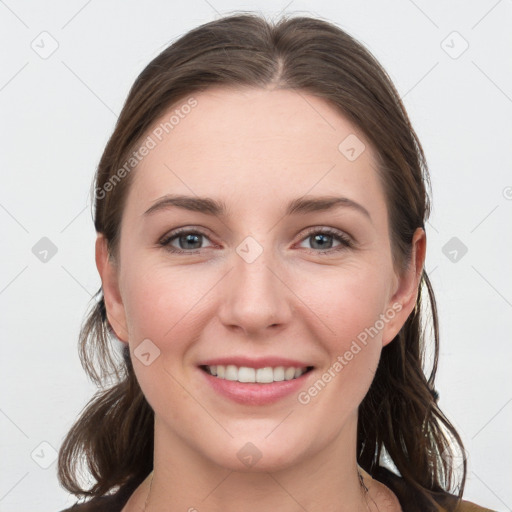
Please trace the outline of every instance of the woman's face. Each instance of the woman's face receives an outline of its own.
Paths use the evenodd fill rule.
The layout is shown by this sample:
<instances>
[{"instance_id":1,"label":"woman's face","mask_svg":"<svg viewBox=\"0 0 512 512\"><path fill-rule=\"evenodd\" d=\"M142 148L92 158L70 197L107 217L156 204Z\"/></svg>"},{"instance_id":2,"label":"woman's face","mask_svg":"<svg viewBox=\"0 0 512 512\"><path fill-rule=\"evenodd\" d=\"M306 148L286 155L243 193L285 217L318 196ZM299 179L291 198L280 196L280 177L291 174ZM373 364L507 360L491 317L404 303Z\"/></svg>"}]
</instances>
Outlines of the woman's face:
<instances>
[{"instance_id":1,"label":"woman's face","mask_svg":"<svg viewBox=\"0 0 512 512\"><path fill-rule=\"evenodd\" d=\"M123 214L117 266L104 260L103 241L98 242L98 255L109 319L119 338L129 343L136 376L147 399L156 414L157 438L171 450L184 447L205 460L231 469L276 470L340 448L355 440L357 409L372 381L383 345L393 339L414 306L418 281L414 272L398 277L393 268L385 196L377 175L374 152L359 130L320 98L288 90L230 89L217 88L195 95L194 108L181 108L186 99L155 123L145 142L148 150L135 171ZM190 198L172 203L177 196Z\"/></svg>"}]
</instances>

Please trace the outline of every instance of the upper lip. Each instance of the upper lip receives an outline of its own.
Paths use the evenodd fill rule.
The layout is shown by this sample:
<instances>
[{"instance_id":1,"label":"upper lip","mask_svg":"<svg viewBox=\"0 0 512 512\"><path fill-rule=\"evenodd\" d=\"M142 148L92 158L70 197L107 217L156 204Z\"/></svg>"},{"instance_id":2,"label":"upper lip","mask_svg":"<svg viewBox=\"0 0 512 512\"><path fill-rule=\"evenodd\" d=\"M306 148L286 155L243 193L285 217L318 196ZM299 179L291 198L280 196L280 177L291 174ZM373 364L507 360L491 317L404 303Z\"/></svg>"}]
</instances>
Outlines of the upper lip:
<instances>
[{"instance_id":1,"label":"upper lip","mask_svg":"<svg viewBox=\"0 0 512 512\"><path fill-rule=\"evenodd\" d=\"M221 357L205 360L199 363L198 366L231 365L239 367L259 368L270 367L292 367L299 368L310 367L312 366L300 361L287 358L272 356L257 358L253 358L241 356L229 356L227 357Z\"/></svg>"}]
</instances>

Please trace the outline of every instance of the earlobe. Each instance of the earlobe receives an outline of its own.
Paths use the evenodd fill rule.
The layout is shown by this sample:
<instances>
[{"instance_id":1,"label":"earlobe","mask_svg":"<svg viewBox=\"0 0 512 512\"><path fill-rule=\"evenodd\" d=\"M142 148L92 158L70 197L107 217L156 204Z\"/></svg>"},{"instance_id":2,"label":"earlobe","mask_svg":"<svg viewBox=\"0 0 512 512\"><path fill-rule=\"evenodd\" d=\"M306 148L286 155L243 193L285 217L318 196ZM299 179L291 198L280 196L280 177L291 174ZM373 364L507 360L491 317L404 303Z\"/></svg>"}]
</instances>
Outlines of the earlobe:
<instances>
[{"instance_id":1,"label":"earlobe","mask_svg":"<svg viewBox=\"0 0 512 512\"><path fill-rule=\"evenodd\" d=\"M397 276L397 283L390 299L387 305L387 310L394 310L394 315L389 314L390 320L386 325L383 332L382 342L383 346L388 344L393 340L407 320L408 317L415 308L425 260L426 252L426 236L425 231L421 228L417 228L413 236L411 252L411 258L408 267L401 276Z\"/></svg>"},{"instance_id":2,"label":"earlobe","mask_svg":"<svg viewBox=\"0 0 512 512\"><path fill-rule=\"evenodd\" d=\"M118 280L117 267L109 254L107 241L103 234L98 234L96 241L95 252L96 265L101 278L106 311L108 321L118 339L123 342L128 343L128 334L125 311L120 292Z\"/></svg>"}]
</instances>

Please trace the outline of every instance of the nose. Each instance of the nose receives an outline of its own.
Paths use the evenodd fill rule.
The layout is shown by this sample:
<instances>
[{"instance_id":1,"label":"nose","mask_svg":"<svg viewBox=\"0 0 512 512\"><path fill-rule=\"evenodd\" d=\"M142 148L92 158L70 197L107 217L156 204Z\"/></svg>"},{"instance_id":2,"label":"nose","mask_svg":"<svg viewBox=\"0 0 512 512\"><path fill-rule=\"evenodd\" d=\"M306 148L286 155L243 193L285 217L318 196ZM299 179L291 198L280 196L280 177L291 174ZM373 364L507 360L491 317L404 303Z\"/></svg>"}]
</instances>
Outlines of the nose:
<instances>
[{"instance_id":1,"label":"nose","mask_svg":"<svg viewBox=\"0 0 512 512\"><path fill-rule=\"evenodd\" d=\"M218 315L221 322L227 328L234 331L238 331L247 337L262 338L281 329L290 322L292 315L292 300L294 295L286 278L284 269L278 263L271 250L264 249L254 261L244 258L243 252L234 252L232 260L234 265L224 280Z\"/></svg>"}]
</instances>

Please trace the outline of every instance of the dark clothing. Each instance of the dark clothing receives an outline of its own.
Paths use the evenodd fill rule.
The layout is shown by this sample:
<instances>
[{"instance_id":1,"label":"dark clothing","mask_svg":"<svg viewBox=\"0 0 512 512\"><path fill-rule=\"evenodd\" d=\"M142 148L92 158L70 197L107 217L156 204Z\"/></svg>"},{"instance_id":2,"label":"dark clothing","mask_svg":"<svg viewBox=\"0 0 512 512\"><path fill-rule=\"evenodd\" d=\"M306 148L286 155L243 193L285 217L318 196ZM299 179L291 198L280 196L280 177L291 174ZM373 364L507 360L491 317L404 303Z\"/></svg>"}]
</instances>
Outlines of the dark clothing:
<instances>
[{"instance_id":1,"label":"dark clothing","mask_svg":"<svg viewBox=\"0 0 512 512\"><path fill-rule=\"evenodd\" d=\"M404 480L392 472L384 468L379 468L378 473L372 477L379 481L392 490L397 497L404 512L447 512L451 504L455 503L455 497L445 494L440 495L437 499L439 505L434 508L416 491L406 484ZM99 497L82 504L77 504L60 512L120 512L140 483L136 482L127 484L121 487L114 495ZM480 507L464 500L455 512L493 512L492 510Z\"/></svg>"}]
</instances>

